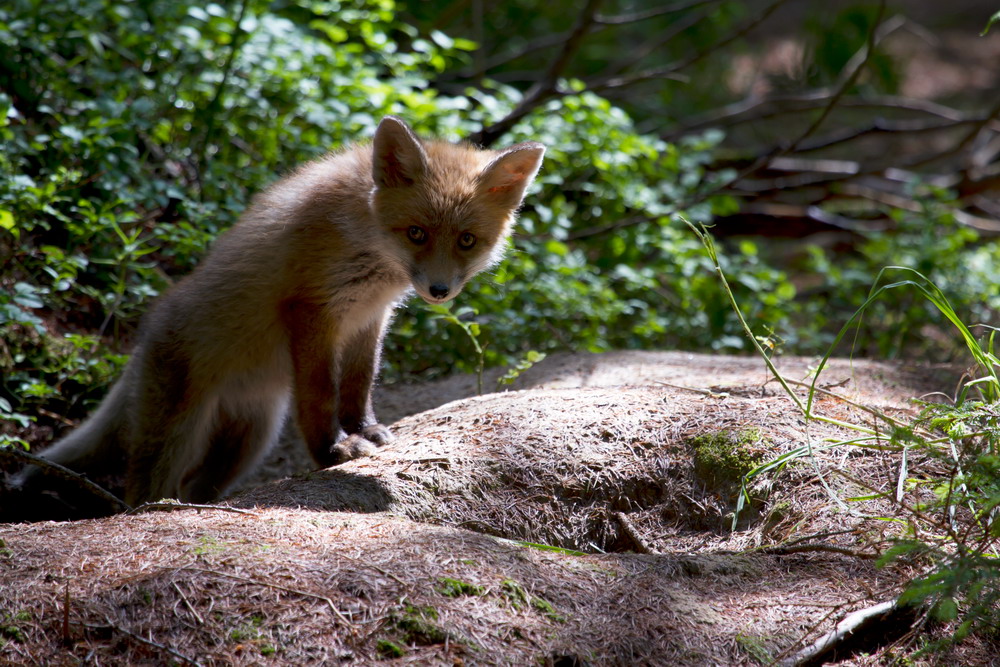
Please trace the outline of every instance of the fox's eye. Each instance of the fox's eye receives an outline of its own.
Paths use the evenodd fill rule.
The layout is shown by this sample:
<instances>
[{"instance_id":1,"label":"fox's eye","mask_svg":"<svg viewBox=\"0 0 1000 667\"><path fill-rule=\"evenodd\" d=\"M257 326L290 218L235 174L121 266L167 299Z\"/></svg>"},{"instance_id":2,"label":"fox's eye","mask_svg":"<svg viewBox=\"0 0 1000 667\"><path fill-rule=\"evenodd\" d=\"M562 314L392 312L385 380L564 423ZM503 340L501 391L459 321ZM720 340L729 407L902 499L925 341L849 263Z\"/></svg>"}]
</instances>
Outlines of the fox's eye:
<instances>
[{"instance_id":1,"label":"fox's eye","mask_svg":"<svg viewBox=\"0 0 1000 667\"><path fill-rule=\"evenodd\" d=\"M465 232L460 236L458 240L458 244L461 249L467 250L472 248L476 244L477 238L475 235L469 232Z\"/></svg>"},{"instance_id":2,"label":"fox's eye","mask_svg":"<svg viewBox=\"0 0 1000 667\"><path fill-rule=\"evenodd\" d=\"M407 229L407 235L410 241L419 245L423 244L427 239L427 233L421 226L413 225Z\"/></svg>"}]
</instances>

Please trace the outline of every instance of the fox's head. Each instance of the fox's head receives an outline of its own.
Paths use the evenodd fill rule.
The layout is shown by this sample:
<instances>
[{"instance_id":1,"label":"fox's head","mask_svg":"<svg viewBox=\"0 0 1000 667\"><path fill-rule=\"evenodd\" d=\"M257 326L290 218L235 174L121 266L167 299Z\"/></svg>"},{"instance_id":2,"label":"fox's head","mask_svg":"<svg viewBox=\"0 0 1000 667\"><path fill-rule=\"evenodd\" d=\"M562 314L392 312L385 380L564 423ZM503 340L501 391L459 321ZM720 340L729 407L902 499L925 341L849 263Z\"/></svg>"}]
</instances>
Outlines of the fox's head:
<instances>
[{"instance_id":1,"label":"fox's head","mask_svg":"<svg viewBox=\"0 0 1000 667\"><path fill-rule=\"evenodd\" d=\"M388 115L380 122L373 140L372 168L374 184L371 199L372 208L393 256L410 277L414 289L428 303L442 303L456 296L470 278L498 261L526 189L539 169L545 148L538 142L521 143L499 151L484 150L437 141L422 142L401 119Z\"/></svg>"}]
</instances>

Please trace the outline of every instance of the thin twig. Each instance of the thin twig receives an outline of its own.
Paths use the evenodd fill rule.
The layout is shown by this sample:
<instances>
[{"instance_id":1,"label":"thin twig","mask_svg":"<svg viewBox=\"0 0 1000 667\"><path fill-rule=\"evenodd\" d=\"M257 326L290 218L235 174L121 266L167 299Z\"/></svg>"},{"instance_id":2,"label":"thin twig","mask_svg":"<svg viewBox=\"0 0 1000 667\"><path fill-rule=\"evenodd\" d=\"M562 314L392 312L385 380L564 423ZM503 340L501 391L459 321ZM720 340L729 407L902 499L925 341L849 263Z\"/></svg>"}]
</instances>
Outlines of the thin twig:
<instances>
[{"instance_id":1,"label":"thin twig","mask_svg":"<svg viewBox=\"0 0 1000 667\"><path fill-rule=\"evenodd\" d=\"M828 103L835 92L827 87L790 95L765 98L752 97L731 104L696 118L670 132L662 134L662 138L669 140L711 127L725 127L763 120L792 113L806 112L820 108ZM840 103L840 107L859 108L888 109L911 112L958 123L976 122L980 119L971 119L957 109L936 102L893 95L872 95L863 97L844 97ZM987 126L996 131L1000 129L1000 123L987 121Z\"/></svg>"},{"instance_id":2,"label":"thin twig","mask_svg":"<svg viewBox=\"0 0 1000 667\"><path fill-rule=\"evenodd\" d=\"M881 490L854 476L838 468L833 468L831 472L840 476L868 491L878 494L898 506L906 510L918 518L926 522L930 525L935 526L950 533L950 527L945 523L939 522L928 516L915 507L895 498L895 495Z\"/></svg>"},{"instance_id":3,"label":"thin twig","mask_svg":"<svg viewBox=\"0 0 1000 667\"><path fill-rule=\"evenodd\" d=\"M936 153L927 157L910 162L906 164L906 168L914 168L921 167L936 161L962 153L973 143L982 131L988 127L993 120L1000 116L1000 102L999 100L989 112L983 117L973 124L973 126L967 134L953 147L943 152Z\"/></svg>"},{"instance_id":4,"label":"thin twig","mask_svg":"<svg viewBox=\"0 0 1000 667\"><path fill-rule=\"evenodd\" d=\"M64 585L63 609L62 624L62 638L64 646L70 646L72 642L69 629L70 607L71 598L67 580Z\"/></svg>"},{"instance_id":5,"label":"thin twig","mask_svg":"<svg viewBox=\"0 0 1000 667\"><path fill-rule=\"evenodd\" d=\"M190 509L199 510L215 510L253 516L260 516L256 513L248 510L221 505L185 503L173 501L158 501L154 502L148 502L129 510L127 514L134 515L146 512L159 511L172 511Z\"/></svg>"},{"instance_id":6,"label":"thin twig","mask_svg":"<svg viewBox=\"0 0 1000 667\"><path fill-rule=\"evenodd\" d=\"M825 396L837 399L855 408L868 413L880 419L893 426L902 428L906 426L905 424L876 409L856 402L846 397L818 386L815 387L810 383L787 379L786 380L789 384L810 389ZM925 432L920 433L928 438L933 438L933 435ZM775 381L773 377L767 381L769 383Z\"/></svg>"},{"instance_id":7,"label":"thin twig","mask_svg":"<svg viewBox=\"0 0 1000 667\"><path fill-rule=\"evenodd\" d=\"M87 491L93 495L109 502L118 509L125 511L132 510L131 506L107 490L92 481L85 476L57 463L36 455L31 454L15 447L0 447L0 458L9 458L37 466L43 474L48 474L71 481L80 488Z\"/></svg>"},{"instance_id":8,"label":"thin twig","mask_svg":"<svg viewBox=\"0 0 1000 667\"><path fill-rule=\"evenodd\" d=\"M195 618L200 626L203 624L204 620L191 604L187 597L180 588L176 582L171 582L173 586L178 593L187 608Z\"/></svg>"},{"instance_id":9,"label":"thin twig","mask_svg":"<svg viewBox=\"0 0 1000 667\"><path fill-rule=\"evenodd\" d=\"M833 631L825 634L812 644L778 663L782 667L795 667L809 663L832 651L838 646L866 627L883 622L904 609L898 605L898 600L890 600L851 613L838 623ZM906 609L911 613L916 616L916 609Z\"/></svg>"},{"instance_id":10,"label":"thin twig","mask_svg":"<svg viewBox=\"0 0 1000 667\"><path fill-rule=\"evenodd\" d=\"M726 398L729 396L728 392L719 393L711 390L685 386L659 381L653 381L657 384L663 386L697 393L715 398Z\"/></svg>"}]
</instances>

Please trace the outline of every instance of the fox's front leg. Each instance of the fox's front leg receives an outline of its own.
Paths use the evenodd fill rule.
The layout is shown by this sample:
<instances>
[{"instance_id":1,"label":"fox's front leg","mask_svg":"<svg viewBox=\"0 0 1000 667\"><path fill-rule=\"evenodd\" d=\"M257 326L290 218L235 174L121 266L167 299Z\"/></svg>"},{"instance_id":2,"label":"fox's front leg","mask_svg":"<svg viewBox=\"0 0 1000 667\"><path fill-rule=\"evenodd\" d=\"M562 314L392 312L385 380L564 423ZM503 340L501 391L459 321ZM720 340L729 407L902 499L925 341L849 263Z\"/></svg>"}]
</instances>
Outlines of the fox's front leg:
<instances>
[{"instance_id":1,"label":"fox's front leg","mask_svg":"<svg viewBox=\"0 0 1000 667\"><path fill-rule=\"evenodd\" d=\"M320 466L327 467L347 460L335 446L347 436L339 425L337 405L338 395L334 342L336 338L335 324L327 311L321 306L304 302L292 302L284 305L282 314L289 338L293 370L295 413L300 431L314 459Z\"/></svg>"},{"instance_id":2,"label":"fox's front leg","mask_svg":"<svg viewBox=\"0 0 1000 667\"><path fill-rule=\"evenodd\" d=\"M372 406L371 392L379 368L383 337L388 316L387 311L378 316L369 326L361 330L345 343L340 350L340 383L339 422L347 434L358 436L377 445L384 445L393 439L388 428L377 421Z\"/></svg>"}]
</instances>

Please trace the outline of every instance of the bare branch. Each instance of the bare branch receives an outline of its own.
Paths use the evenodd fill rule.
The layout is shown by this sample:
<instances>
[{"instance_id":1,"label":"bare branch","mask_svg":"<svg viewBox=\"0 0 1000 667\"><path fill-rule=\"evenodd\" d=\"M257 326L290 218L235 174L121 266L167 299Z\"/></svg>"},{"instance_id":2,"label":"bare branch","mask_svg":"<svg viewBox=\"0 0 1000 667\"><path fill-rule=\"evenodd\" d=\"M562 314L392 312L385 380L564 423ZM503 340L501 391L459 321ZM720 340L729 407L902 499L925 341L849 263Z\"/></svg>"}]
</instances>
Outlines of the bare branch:
<instances>
[{"instance_id":1,"label":"bare branch","mask_svg":"<svg viewBox=\"0 0 1000 667\"><path fill-rule=\"evenodd\" d=\"M527 91L519 104L505 117L493 125L484 128L469 138L471 142L486 147L493 143L516 123L546 101L558 94L557 83L580 48L587 33L593 24L596 13L603 0L589 0L582 11L574 28L560 51L550 64L543 76Z\"/></svg>"},{"instance_id":2,"label":"bare branch","mask_svg":"<svg viewBox=\"0 0 1000 667\"><path fill-rule=\"evenodd\" d=\"M849 88L853 85L873 54L880 39L894 30L898 25L888 26L888 21L886 26L881 26L885 8L885 0L880 0L874 23L876 27L869 32L867 43L862 56L855 54L840 75L840 84L820 114L808 128L787 148L780 151L782 154L795 151L800 143L809 137L820 127Z\"/></svg>"},{"instance_id":3,"label":"bare branch","mask_svg":"<svg viewBox=\"0 0 1000 667\"><path fill-rule=\"evenodd\" d=\"M595 17L595 24L602 26L616 26L645 21L651 18L684 11L697 7L709 4L716 4L720 0L693 0L689 2L683 2L658 8L626 15L612 16L605 16L599 15Z\"/></svg>"},{"instance_id":4,"label":"bare branch","mask_svg":"<svg viewBox=\"0 0 1000 667\"><path fill-rule=\"evenodd\" d=\"M719 49L743 37L755 28L788 0L776 0L755 17L732 31L720 40L680 61L662 67L652 68L626 76L605 77L588 81L588 88L595 91L619 88L650 80L669 78L675 78L678 72L698 62Z\"/></svg>"},{"instance_id":5,"label":"bare branch","mask_svg":"<svg viewBox=\"0 0 1000 667\"><path fill-rule=\"evenodd\" d=\"M798 147L798 152L809 152L828 148L853 141L872 134L886 134L905 133L911 135L930 132L936 132L960 127L971 123L988 122L989 118L970 118L956 121L936 122L929 122L921 120L888 121L881 118L877 118L867 126L858 128L849 127L836 130L825 136L815 138L811 141L804 142Z\"/></svg>"},{"instance_id":6,"label":"bare branch","mask_svg":"<svg viewBox=\"0 0 1000 667\"><path fill-rule=\"evenodd\" d=\"M664 135L664 139L673 140L680 136L712 127L728 127L789 114L814 110L828 104L834 92L827 87L793 95L768 98L745 99L704 115ZM886 108L917 113L956 122L965 122L969 120L963 113L951 107L930 101L891 95L877 95L866 97L844 97L838 106L852 108ZM1000 123L990 123L990 128L1000 132Z\"/></svg>"},{"instance_id":7,"label":"bare branch","mask_svg":"<svg viewBox=\"0 0 1000 667\"><path fill-rule=\"evenodd\" d=\"M692 199L678 204L670 212L657 216L658 220L667 217L687 207L693 206L730 187L767 164L775 158L793 152L820 126L857 78L868 62L875 50L878 41L892 30L880 30L885 7L885 0L880 0L874 27L869 33L866 45L860 52L864 56L852 58L839 77L840 83L836 90L831 93L824 92L823 97L824 103L821 113L806 130L787 146L779 147L759 157L733 177L725 182L700 193ZM590 228L570 235L569 240L576 240L603 234L637 224L649 221L648 216L637 216L609 224ZM772 11L784 0L779 0L766 11Z\"/></svg>"},{"instance_id":8,"label":"bare branch","mask_svg":"<svg viewBox=\"0 0 1000 667\"><path fill-rule=\"evenodd\" d=\"M171 501L159 501L157 502L148 502L129 510L127 514L133 515L147 512L160 511L174 511L192 509L199 511L206 510L214 510L240 514L254 516L260 515L248 510L221 505L186 503Z\"/></svg>"},{"instance_id":9,"label":"bare branch","mask_svg":"<svg viewBox=\"0 0 1000 667\"><path fill-rule=\"evenodd\" d=\"M655 35L655 37L642 45L631 49L629 55L608 67L606 77L620 74L641 61L655 50L669 43L679 35L701 22L708 16L708 12L694 12L673 23L667 32ZM679 78L675 73L665 78Z\"/></svg>"},{"instance_id":10,"label":"bare branch","mask_svg":"<svg viewBox=\"0 0 1000 667\"><path fill-rule=\"evenodd\" d=\"M969 132L954 146L950 149L917 160L906 165L909 168L913 168L927 165L940 160L960 154L970 147L981 133L990 126L993 121L1000 115L1000 99L992 109L983 117L974 123Z\"/></svg>"}]
</instances>

